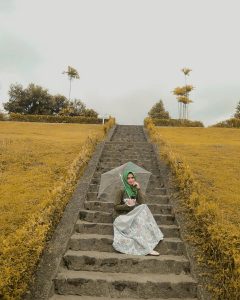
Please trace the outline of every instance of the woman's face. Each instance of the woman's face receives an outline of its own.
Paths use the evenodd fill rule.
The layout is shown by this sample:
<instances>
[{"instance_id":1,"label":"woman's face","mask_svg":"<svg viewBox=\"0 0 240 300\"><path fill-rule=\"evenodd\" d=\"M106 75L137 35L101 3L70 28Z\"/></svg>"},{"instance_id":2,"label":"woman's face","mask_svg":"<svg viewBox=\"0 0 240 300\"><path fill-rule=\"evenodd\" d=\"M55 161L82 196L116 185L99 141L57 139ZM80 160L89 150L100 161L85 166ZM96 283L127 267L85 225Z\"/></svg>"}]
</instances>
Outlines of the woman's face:
<instances>
[{"instance_id":1,"label":"woman's face","mask_svg":"<svg viewBox=\"0 0 240 300\"><path fill-rule=\"evenodd\" d=\"M127 177L127 180L130 185L134 185L133 184L135 181L134 177L132 173L129 173Z\"/></svg>"}]
</instances>

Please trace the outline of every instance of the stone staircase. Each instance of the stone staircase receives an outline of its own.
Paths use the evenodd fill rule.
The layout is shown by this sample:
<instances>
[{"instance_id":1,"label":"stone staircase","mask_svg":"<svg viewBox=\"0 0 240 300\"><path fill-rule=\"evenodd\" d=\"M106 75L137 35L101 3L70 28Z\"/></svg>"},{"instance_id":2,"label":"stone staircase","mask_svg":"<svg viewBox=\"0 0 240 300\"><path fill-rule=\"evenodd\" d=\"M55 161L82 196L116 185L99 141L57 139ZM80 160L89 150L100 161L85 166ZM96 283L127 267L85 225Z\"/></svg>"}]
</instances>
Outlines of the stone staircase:
<instances>
[{"instance_id":1,"label":"stone staircase","mask_svg":"<svg viewBox=\"0 0 240 300\"><path fill-rule=\"evenodd\" d=\"M68 248L63 257L57 274L54 279L54 295L49 299L54 300L77 300L90 299L94 300L113 299L168 299L172 300L183 299L190 300L197 299L197 283L191 274L190 262L187 258L185 246L180 236L179 227L174 215L167 191L163 184L152 144L148 143L142 126L126 125L117 125L111 140L105 143L104 148L88 190L83 209L79 210L79 218L75 225L74 231L68 243ZM164 238L155 249L160 252L160 256L140 256L123 254L118 252L112 247L113 237L112 212L114 203L99 201L96 196L99 187L101 174L128 161L131 161L146 169L152 173L146 195L147 203L157 223L164 234Z\"/></svg>"}]
</instances>

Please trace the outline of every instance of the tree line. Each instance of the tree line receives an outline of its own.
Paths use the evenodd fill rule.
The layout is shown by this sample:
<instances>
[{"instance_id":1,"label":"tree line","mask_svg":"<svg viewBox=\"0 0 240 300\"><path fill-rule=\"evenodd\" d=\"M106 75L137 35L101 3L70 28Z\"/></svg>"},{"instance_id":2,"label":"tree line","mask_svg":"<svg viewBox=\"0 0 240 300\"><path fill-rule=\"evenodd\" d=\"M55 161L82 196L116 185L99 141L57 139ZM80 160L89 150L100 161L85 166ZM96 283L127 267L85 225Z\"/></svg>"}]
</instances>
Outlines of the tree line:
<instances>
[{"instance_id":1,"label":"tree line","mask_svg":"<svg viewBox=\"0 0 240 300\"><path fill-rule=\"evenodd\" d=\"M15 84L11 84L8 94L9 98L8 102L3 103L4 109L9 113L18 113L28 115L51 115L74 116L78 116L98 118L98 114L95 110L87 108L83 101L79 99L70 100L71 86L71 81L74 79L79 79L80 77L76 69L68 66L68 70L61 73L67 74L70 82L69 92L69 96L68 100L65 96L59 94L55 95L51 95L48 90L31 82L25 90L22 85L17 83ZM188 121L189 115L189 104L193 102L189 97L190 92L195 88L191 85L187 83L187 78L192 70L188 68L181 69L185 77L185 85L176 87L172 92L177 97L178 105L179 121ZM171 118L169 112L165 110L162 98L150 110L148 113L149 117L156 119L170 120ZM240 100L235 110L234 118L240 119Z\"/></svg>"},{"instance_id":2,"label":"tree line","mask_svg":"<svg viewBox=\"0 0 240 300\"><path fill-rule=\"evenodd\" d=\"M71 100L60 94L55 95L51 95L48 90L38 85L31 83L25 88L20 84L11 84L8 94L9 98L8 102L3 103L4 109L9 113L16 113L36 115L52 115L75 116L93 117L97 118L98 114L95 110L87 108L83 101L79 99L75 99Z\"/></svg>"}]
</instances>

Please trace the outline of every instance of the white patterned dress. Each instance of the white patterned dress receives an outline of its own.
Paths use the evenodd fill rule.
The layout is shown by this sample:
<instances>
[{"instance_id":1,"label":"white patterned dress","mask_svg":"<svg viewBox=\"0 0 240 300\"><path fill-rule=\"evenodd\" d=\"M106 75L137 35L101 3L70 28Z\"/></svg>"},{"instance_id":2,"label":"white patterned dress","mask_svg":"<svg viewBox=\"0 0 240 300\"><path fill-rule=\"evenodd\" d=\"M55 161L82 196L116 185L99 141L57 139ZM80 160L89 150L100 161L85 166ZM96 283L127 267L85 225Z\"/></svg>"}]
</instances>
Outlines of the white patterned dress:
<instances>
[{"instance_id":1,"label":"white patterned dress","mask_svg":"<svg viewBox=\"0 0 240 300\"><path fill-rule=\"evenodd\" d=\"M114 247L114 249L122 253L136 255L146 255L150 253L164 236L162 232L158 226L150 210L146 204L141 204L136 207L126 214L120 215L115 219L113 223L114 231L114 238L112 246Z\"/></svg>"}]
</instances>

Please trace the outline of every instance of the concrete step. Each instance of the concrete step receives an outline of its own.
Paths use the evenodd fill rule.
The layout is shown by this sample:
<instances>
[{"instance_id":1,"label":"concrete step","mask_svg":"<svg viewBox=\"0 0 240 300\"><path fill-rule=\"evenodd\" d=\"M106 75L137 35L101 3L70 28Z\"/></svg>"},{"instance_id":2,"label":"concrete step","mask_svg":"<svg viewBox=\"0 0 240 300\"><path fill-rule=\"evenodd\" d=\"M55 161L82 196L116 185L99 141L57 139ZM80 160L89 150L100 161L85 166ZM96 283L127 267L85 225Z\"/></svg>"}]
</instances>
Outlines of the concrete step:
<instances>
[{"instance_id":1,"label":"concrete step","mask_svg":"<svg viewBox=\"0 0 240 300\"><path fill-rule=\"evenodd\" d=\"M126 157L120 158L119 156L115 155L115 157L110 157L104 154L104 152L103 152L100 159L99 160L99 164L106 163L112 165L110 164L115 164L117 163L121 165L121 164L125 163L126 159ZM156 161L156 158L154 153L151 155L146 155L141 161L141 163L146 164L154 164L154 161ZM138 161L135 157L133 162L132 160L133 163L137 163Z\"/></svg>"},{"instance_id":2,"label":"concrete step","mask_svg":"<svg viewBox=\"0 0 240 300\"><path fill-rule=\"evenodd\" d=\"M115 146L113 145L117 145L121 144L124 149L139 148L139 146L146 146L150 147L150 145L146 140L136 141L132 141L130 138L128 142L124 141L122 141L121 139L117 141L114 140L108 141L107 140L105 144L106 146L109 145L113 147Z\"/></svg>"},{"instance_id":3,"label":"concrete step","mask_svg":"<svg viewBox=\"0 0 240 300\"><path fill-rule=\"evenodd\" d=\"M147 153L135 155L133 156L125 155L118 153L114 155L108 154L106 155L104 154L99 162L100 165L104 164L108 164L111 166L109 167L117 165L119 166L126 163L130 161L131 162L138 165L141 163L144 165L142 167L146 165L147 166L153 166L155 159L156 161L156 156L154 159L153 155L151 156ZM144 159L148 159L147 163L146 161L145 163Z\"/></svg>"},{"instance_id":4,"label":"concrete step","mask_svg":"<svg viewBox=\"0 0 240 300\"><path fill-rule=\"evenodd\" d=\"M140 273L156 273L163 274L167 273L180 274L180 273L189 274L190 272L190 264L186 257L182 255L163 255L155 257L148 255L144 256L130 255L119 253L114 253L94 251L80 251L68 250L64 256L64 263L67 268L73 270L91 271L112 272Z\"/></svg>"},{"instance_id":5,"label":"concrete step","mask_svg":"<svg viewBox=\"0 0 240 300\"><path fill-rule=\"evenodd\" d=\"M118 161L119 159L122 160L128 159L130 160L134 163L133 159L134 160L139 159L141 158L142 160L147 159L154 159L154 152L148 149L146 150L137 149L139 150L124 151L121 147L118 149L108 150L104 149L101 156L101 159L110 158L113 160L117 159Z\"/></svg>"},{"instance_id":6,"label":"concrete step","mask_svg":"<svg viewBox=\"0 0 240 300\"><path fill-rule=\"evenodd\" d=\"M154 155L154 151L150 148L142 147L140 144L138 148L132 149L123 149L123 145L119 144L117 146L110 148L107 149L105 145L105 148L104 148L102 153L103 157L106 156L117 158L122 158L130 156L134 159L136 156L145 158L147 157L143 155L148 155L148 157ZM116 157L119 152L120 156Z\"/></svg>"},{"instance_id":7,"label":"concrete step","mask_svg":"<svg viewBox=\"0 0 240 300\"><path fill-rule=\"evenodd\" d=\"M103 163L101 165L97 166L96 171L101 172L102 174L116 168L120 166L120 164L117 164L107 165ZM149 172L153 173L151 174L155 174L160 171L159 170L157 167L158 166L149 166L143 165L145 166L140 166L140 164L138 163L135 164L139 166L140 167L141 167Z\"/></svg>"},{"instance_id":8,"label":"concrete step","mask_svg":"<svg viewBox=\"0 0 240 300\"><path fill-rule=\"evenodd\" d=\"M116 297L118 298L110 297L106 297L88 296L70 295L63 295L55 294L48 300L124 300L127 298L122 298ZM166 300L166 298L161 298L157 297L159 298L148 298L146 299L153 300ZM128 298L128 300L134 300L145 299L147 298L143 298L137 297L139 298ZM198 298L186 298L185 296L184 300L195 300ZM169 300L178 300L181 298L167 298Z\"/></svg>"},{"instance_id":9,"label":"concrete step","mask_svg":"<svg viewBox=\"0 0 240 300\"><path fill-rule=\"evenodd\" d=\"M114 159L111 155L111 157L106 157L104 160L103 157L102 157L98 164L98 165L103 166L103 165L110 166L110 167L113 166L118 165L125 162L126 161L126 157L125 157L122 159L119 158L119 156L115 155ZM140 166L154 166L154 161L156 161L156 158L153 154L152 156L148 156L146 159L146 155L143 159L141 156L141 160L136 157L132 158L134 159L133 163L138 164L138 163L142 165Z\"/></svg>"},{"instance_id":10,"label":"concrete step","mask_svg":"<svg viewBox=\"0 0 240 300\"><path fill-rule=\"evenodd\" d=\"M79 213L79 218L82 220L88 221L88 222L112 223L113 221L113 215L111 212L107 212L91 210L85 210L81 209ZM175 218L176 217L172 214L153 214L153 216L157 224L166 224L164 225L174 224Z\"/></svg>"},{"instance_id":11,"label":"concrete step","mask_svg":"<svg viewBox=\"0 0 240 300\"><path fill-rule=\"evenodd\" d=\"M131 143L131 144L133 143L138 144L136 143L142 144L146 143L145 138L141 137L143 136L137 135L134 137L130 138L130 136L126 137L122 136L117 137L119 138L114 138L113 142L120 143L122 143L126 145L127 143Z\"/></svg>"},{"instance_id":12,"label":"concrete step","mask_svg":"<svg viewBox=\"0 0 240 300\"><path fill-rule=\"evenodd\" d=\"M151 194L154 195L166 195L167 193L167 192L166 188L162 187L164 188L160 187L155 187L151 189ZM148 196L147 194L146 196Z\"/></svg>"},{"instance_id":13,"label":"concrete step","mask_svg":"<svg viewBox=\"0 0 240 300\"><path fill-rule=\"evenodd\" d=\"M162 195L148 194L147 199L147 203L156 204L168 204L169 202L169 196L167 195ZM97 198L98 193L96 192L88 192L87 194L86 201L100 201L104 202L104 195L101 196L101 198Z\"/></svg>"},{"instance_id":14,"label":"concrete step","mask_svg":"<svg viewBox=\"0 0 240 300\"><path fill-rule=\"evenodd\" d=\"M92 201L85 201L84 204L84 208L87 210L94 210L106 212L113 212L114 208L114 203L112 202L93 201ZM172 205L170 204L147 204L152 214L171 214L172 212Z\"/></svg>"},{"instance_id":15,"label":"concrete step","mask_svg":"<svg viewBox=\"0 0 240 300\"><path fill-rule=\"evenodd\" d=\"M121 157L123 157L123 153L125 155L139 155L139 156L143 154L153 155L154 153L154 152L151 146L139 144L131 148L130 149L130 144L128 148L127 148L121 143L115 143L117 144L109 145L110 146L105 145L105 146L102 153L103 153L103 155L115 156L116 157L117 152L121 152Z\"/></svg>"},{"instance_id":16,"label":"concrete step","mask_svg":"<svg viewBox=\"0 0 240 300\"><path fill-rule=\"evenodd\" d=\"M104 223L111 223L113 222L113 218L112 213L99 211L87 210L80 210L79 215L80 220L84 220L90 222L94 222L99 223L97 222Z\"/></svg>"},{"instance_id":17,"label":"concrete step","mask_svg":"<svg viewBox=\"0 0 240 300\"><path fill-rule=\"evenodd\" d=\"M82 220L79 219L75 225L75 228L76 232L90 234L112 235L113 235L113 225L110 223L99 223L89 222ZM169 237L178 237L179 239L180 234L179 230L180 230L178 225L174 224L166 225L162 224L158 226L161 230L166 238Z\"/></svg>"},{"instance_id":18,"label":"concrete step","mask_svg":"<svg viewBox=\"0 0 240 300\"><path fill-rule=\"evenodd\" d=\"M149 188L156 188L156 187L160 188L164 188L164 182L163 182L160 180L149 180L147 187L147 191Z\"/></svg>"},{"instance_id":19,"label":"concrete step","mask_svg":"<svg viewBox=\"0 0 240 300\"><path fill-rule=\"evenodd\" d=\"M80 271L76 271L64 269L56 275L58 276L54 279L55 292L61 294L75 294L92 296L113 297L124 297L127 299L131 297L140 297L144 298L155 297L161 297L165 298L174 297L182 298L191 297L196 297L197 293L197 283L191 276L184 274L166 274L144 273L139 274L125 273L116 273Z\"/></svg>"},{"instance_id":20,"label":"concrete step","mask_svg":"<svg viewBox=\"0 0 240 300\"><path fill-rule=\"evenodd\" d=\"M149 156L153 155L154 153L151 147L139 145L139 147L138 148L126 149L123 148L122 144L116 144L115 146L110 148L110 147L105 146L103 150L103 154L104 156L108 156L116 158L118 153L120 153L121 156L117 158L121 158L128 157L136 158L136 156L143 157L144 157L145 154Z\"/></svg>"},{"instance_id":21,"label":"concrete step","mask_svg":"<svg viewBox=\"0 0 240 300\"><path fill-rule=\"evenodd\" d=\"M121 148L124 152L124 150L128 151L132 149L136 149L137 150L146 148L145 149L153 150L152 149L152 145L150 144L146 141L141 141L137 142L129 140L130 141L123 141L119 140L119 141L109 141L105 143L105 149L112 149Z\"/></svg>"},{"instance_id":22,"label":"concrete step","mask_svg":"<svg viewBox=\"0 0 240 300\"><path fill-rule=\"evenodd\" d=\"M85 251L89 250L109 252L119 252L114 249L112 245L113 241L113 236L111 235L89 234L75 233L71 237L69 243L69 249L74 250L81 250ZM158 243L158 244L154 249L161 254L185 255L185 251L183 241L179 238L165 238Z\"/></svg>"}]
</instances>

